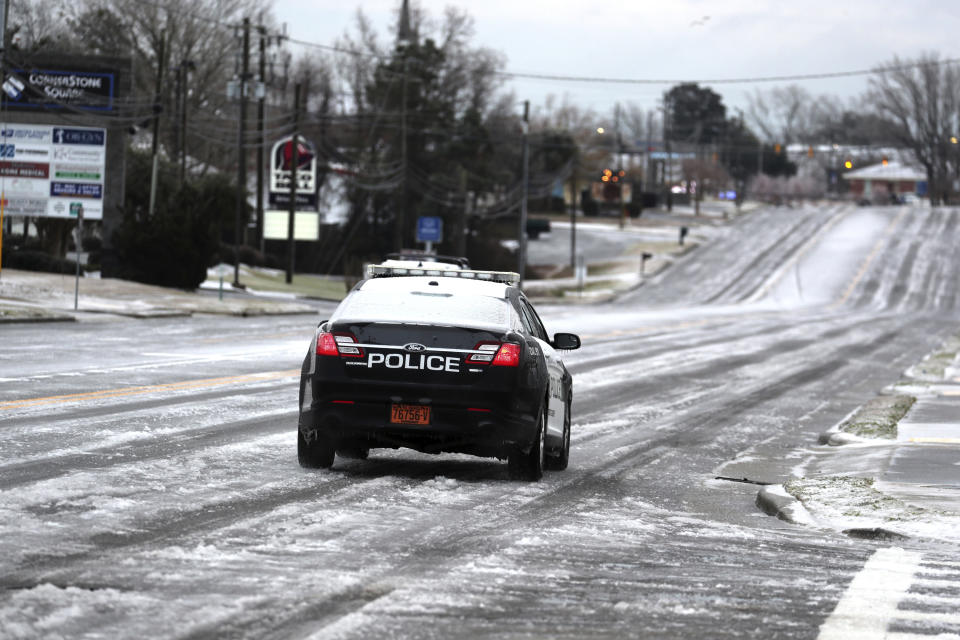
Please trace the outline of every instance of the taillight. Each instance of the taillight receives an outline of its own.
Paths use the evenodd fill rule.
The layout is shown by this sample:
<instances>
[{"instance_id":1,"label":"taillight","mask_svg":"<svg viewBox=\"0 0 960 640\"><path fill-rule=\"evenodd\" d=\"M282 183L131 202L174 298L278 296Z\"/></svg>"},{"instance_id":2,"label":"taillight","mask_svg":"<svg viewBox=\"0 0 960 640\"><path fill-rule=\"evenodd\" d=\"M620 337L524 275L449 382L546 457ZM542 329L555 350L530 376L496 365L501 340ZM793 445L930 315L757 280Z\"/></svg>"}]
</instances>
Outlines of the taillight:
<instances>
[{"instance_id":1,"label":"taillight","mask_svg":"<svg viewBox=\"0 0 960 640\"><path fill-rule=\"evenodd\" d=\"M324 356L337 356L338 354L336 343L333 334L324 332L318 335L316 347L316 354Z\"/></svg>"},{"instance_id":2,"label":"taillight","mask_svg":"<svg viewBox=\"0 0 960 640\"><path fill-rule=\"evenodd\" d=\"M341 356L348 357L363 357L364 355L363 351L357 344L356 338L352 334L344 333L336 333L334 335L338 351Z\"/></svg>"},{"instance_id":3,"label":"taillight","mask_svg":"<svg viewBox=\"0 0 960 640\"><path fill-rule=\"evenodd\" d=\"M474 351L478 351L482 353L472 353L466 359L468 363L475 364L490 364L493 360L500 347L500 342L480 342L474 347Z\"/></svg>"},{"instance_id":4,"label":"taillight","mask_svg":"<svg viewBox=\"0 0 960 640\"><path fill-rule=\"evenodd\" d=\"M355 357L364 357L364 352L357 344L356 338L352 334L346 333L335 333L321 332L318 336L316 350L317 355L330 356Z\"/></svg>"},{"instance_id":5,"label":"taillight","mask_svg":"<svg viewBox=\"0 0 960 640\"><path fill-rule=\"evenodd\" d=\"M515 367L519 366L521 349L520 344L508 343L503 343L492 362L492 366L498 366Z\"/></svg>"},{"instance_id":6,"label":"taillight","mask_svg":"<svg viewBox=\"0 0 960 640\"><path fill-rule=\"evenodd\" d=\"M519 366L521 348L519 344L509 343L489 342L480 342L474 348L475 351L480 353L472 353L467 357L466 362L472 364L481 364L495 366L500 366L515 367Z\"/></svg>"}]
</instances>

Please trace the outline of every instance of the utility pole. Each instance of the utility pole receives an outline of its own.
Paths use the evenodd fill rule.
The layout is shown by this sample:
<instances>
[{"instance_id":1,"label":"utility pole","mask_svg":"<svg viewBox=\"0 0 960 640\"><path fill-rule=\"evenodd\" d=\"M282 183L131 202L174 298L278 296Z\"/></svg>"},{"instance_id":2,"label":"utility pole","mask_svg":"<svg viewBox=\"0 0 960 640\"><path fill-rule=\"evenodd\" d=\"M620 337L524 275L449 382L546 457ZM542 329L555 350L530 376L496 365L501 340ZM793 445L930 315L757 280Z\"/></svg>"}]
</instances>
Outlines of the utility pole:
<instances>
[{"instance_id":1,"label":"utility pole","mask_svg":"<svg viewBox=\"0 0 960 640\"><path fill-rule=\"evenodd\" d=\"M294 88L293 132L292 137L290 188L290 201L288 215L288 224L287 243L288 263L285 280L287 284L291 284L295 267L295 220L298 178L299 152L299 116L301 93L301 85L298 81Z\"/></svg>"},{"instance_id":2,"label":"utility pole","mask_svg":"<svg viewBox=\"0 0 960 640\"><path fill-rule=\"evenodd\" d=\"M466 233L468 209L469 205L467 187L467 170L461 166L460 169L460 193L463 200L463 205L459 214L459 221L456 227L457 238L455 244L456 255L461 256L466 256Z\"/></svg>"},{"instance_id":3,"label":"utility pole","mask_svg":"<svg viewBox=\"0 0 960 640\"><path fill-rule=\"evenodd\" d=\"M264 226L264 207L263 203L264 179L265 130L264 132L266 83L265 74L266 57L265 53L266 43L266 29L262 24L258 27L259 33L259 81L265 89L258 98L257 117L257 166L256 201L256 228L255 233L261 253L265 253Z\"/></svg>"},{"instance_id":4,"label":"utility pole","mask_svg":"<svg viewBox=\"0 0 960 640\"><path fill-rule=\"evenodd\" d=\"M8 13L8 4L6 0L0 0L0 72L4 68L5 38ZM5 222L4 218L5 198L5 178L0 177L0 277L2 277L2 254L4 226Z\"/></svg>"},{"instance_id":5,"label":"utility pole","mask_svg":"<svg viewBox=\"0 0 960 640\"><path fill-rule=\"evenodd\" d=\"M619 222L619 227L621 230L625 228L626 212L623 193L623 177L618 175L622 167L622 141L620 129L620 105L618 101L615 106L615 134L616 156L616 173L618 182L619 204L620 211Z\"/></svg>"},{"instance_id":6,"label":"utility pole","mask_svg":"<svg viewBox=\"0 0 960 640\"><path fill-rule=\"evenodd\" d=\"M576 220L577 198L577 185L579 157L576 157L574 162L571 183L571 200L570 209L571 231L570 256L570 261L571 269L575 271L576 265Z\"/></svg>"},{"instance_id":7,"label":"utility pole","mask_svg":"<svg viewBox=\"0 0 960 640\"><path fill-rule=\"evenodd\" d=\"M151 219L155 210L156 194L158 174L158 164L159 126L161 105L160 103L161 97L165 49L165 30L161 30L157 62L157 74L155 83L153 132L152 149L152 166L150 194L148 212Z\"/></svg>"},{"instance_id":8,"label":"utility pole","mask_svg":"<svg viewBox=\"0 0 960 640\"><path fill-rule=\"evenodd\" d=\"M668 212L672 211L672 168L673 160L671 150L670 129L672 117L670 102L666 94L664 94L664 124L663 129L664 141L664 145L666 156L664 177L666 184L666 203Z\"/></svg>"},{"instance_id":9,"label":"utility pole","mask_svg":"<svg viewBox=\"0 0 960 640\"><path fill-rule=\"evenodd\" d=\"M178 68L178 94L181 90L183 95L179 95L179 100L180 118L178 143L180 166L179 177L181 188L185 182L186 162L186 139L188 96L188 72L196 67L192 60L183 60Z\"/></svg>"},{"instance_id":10,"label":"utility pole","mask_svg":"<svg viewBox=\"0 0 960 640\"><path fill-rule=\"evenodd\" d=\"M402 100L401 109L401 148L402 180L400 206L398 208L395 222L393 248L397 253L403 249L403 240L408 198L408 159L407 136L407 107L408 69L407 44L403 43L403 60L402 87L401 96Z\"/></svg>"},{"instance_id":11,"label":"utility pole","mask_svg":"<svg viewBox=\"0 0 960 640\"><path fill-rule=\"evenodd\" d=\"M246 104L247 82L249 78L249 44L250 20L246 16L243 21L242 50L242 65L239 86L240 113L238 127L237 162L237 175L234 250L235 265L233 287L240 287L239 275L240 253L240 247L244 240L245 227L243 223L243 217L246 201L246 158L244 146L246 130Z\"/></svg>"},{"instance_id":12,"label":"utility pole","mask_svg":"<svg viewBox=\"0 0 960 640\"><path fill-rule=\"evenodd\" d=\"M703 147L702 138L703 122L701 118L696 127L696 179L697 183L694 198L695 217L700 215L700 207L701 197L703 190L703 185L702 172L704 160L703 155Z\"/></svg>"},{"instance_id":13,"label":"utility pole","mask_svg":"<svg viewBox=\"0 0 960 640\"><path fill-rule=\"evenodd\" d=\"M528 136L529 132L529 100L525 100L524 105L522 132L522 192L521 209L518 228L518 273L520 277L520 285L522 286L526 262L526 228L528 208L528 180L529 146Z\"/></svg>"}]
</instances>

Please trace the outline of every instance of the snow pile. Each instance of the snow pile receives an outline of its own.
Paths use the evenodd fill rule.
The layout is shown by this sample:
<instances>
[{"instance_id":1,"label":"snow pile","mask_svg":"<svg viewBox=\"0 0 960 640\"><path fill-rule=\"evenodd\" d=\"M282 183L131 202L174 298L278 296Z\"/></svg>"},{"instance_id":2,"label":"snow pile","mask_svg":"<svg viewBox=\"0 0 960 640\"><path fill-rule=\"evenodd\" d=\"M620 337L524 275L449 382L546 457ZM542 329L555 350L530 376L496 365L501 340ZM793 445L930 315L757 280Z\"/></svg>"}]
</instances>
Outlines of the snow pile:
<instances>
[{"instance_id":1,"label":"snow pile","mask_svg":"<svg viewBox=\"0 0 960 640\"><path fill-rule=\"evenodd\" d=\"M879 530L902 536L934 539L960 544L960 514L950 511L924 508L910 505L900 499L877 490L874 479L848 476L821 476L813 478L793 479L785 485L786 492L799 500L819 525L840 531L861 530Z\"/></svg>"}]
</instances>

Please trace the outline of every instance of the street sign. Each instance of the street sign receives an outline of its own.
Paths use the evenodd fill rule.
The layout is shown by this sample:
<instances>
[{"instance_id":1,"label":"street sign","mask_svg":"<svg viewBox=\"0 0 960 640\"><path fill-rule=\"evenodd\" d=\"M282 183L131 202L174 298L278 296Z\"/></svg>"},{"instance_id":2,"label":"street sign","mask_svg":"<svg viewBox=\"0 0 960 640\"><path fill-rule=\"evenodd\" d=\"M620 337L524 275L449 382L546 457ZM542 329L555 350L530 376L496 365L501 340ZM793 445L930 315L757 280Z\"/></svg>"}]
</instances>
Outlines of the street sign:
<instances>
[{"instance_id":1,"label":"street sign","mask_svg":"<svg viewBox=\"0 0 960 640\"><path fill-rule=\"evenodd\" d=\"M425 243L442 242L442 237L443 223L442 218L435 216L422 216L418 217L416 233L416 241Z\"/></svg>"}]
</instances>

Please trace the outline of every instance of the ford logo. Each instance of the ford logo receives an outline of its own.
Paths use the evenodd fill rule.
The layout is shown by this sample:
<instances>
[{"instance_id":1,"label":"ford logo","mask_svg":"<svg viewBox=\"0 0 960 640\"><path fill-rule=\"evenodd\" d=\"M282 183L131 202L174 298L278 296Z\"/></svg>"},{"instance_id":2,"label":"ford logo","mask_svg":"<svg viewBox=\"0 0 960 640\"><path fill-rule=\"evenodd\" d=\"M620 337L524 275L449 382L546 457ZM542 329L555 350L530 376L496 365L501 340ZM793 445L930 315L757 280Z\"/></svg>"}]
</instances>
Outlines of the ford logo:
<instances>
[{"instance_id":1,"label":"ford logo","mask_svg":"<svg viewBox=\"0 0 960 640\"><path fill-rule=\"evenodd\" d=\"M426 350L426 348L424 345L417 343L408 343L403 346L403 350L410 352L422 352Z\"/></svg>"}]
</instances>

